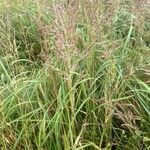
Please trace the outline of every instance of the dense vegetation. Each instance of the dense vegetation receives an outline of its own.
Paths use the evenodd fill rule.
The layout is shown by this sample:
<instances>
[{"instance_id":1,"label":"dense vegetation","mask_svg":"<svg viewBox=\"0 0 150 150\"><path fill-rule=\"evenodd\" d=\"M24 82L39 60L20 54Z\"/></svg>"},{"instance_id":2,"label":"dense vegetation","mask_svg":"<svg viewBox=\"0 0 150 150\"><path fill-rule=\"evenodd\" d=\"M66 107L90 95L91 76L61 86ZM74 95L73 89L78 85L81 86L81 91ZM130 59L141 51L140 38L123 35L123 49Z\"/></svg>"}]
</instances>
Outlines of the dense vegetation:
<instances>
[{"instance_id":1,"label":"dense vegetation","mask_svg":"<svg viewBox=\"0 0 150 150\"><path fill-rule=\"evenodd\" d=\"M150 0L107 0L109 1L100 0L0 0L0 149L9 150L113 150L146 150L150 149Z\"/></svg>"}]
</instances>

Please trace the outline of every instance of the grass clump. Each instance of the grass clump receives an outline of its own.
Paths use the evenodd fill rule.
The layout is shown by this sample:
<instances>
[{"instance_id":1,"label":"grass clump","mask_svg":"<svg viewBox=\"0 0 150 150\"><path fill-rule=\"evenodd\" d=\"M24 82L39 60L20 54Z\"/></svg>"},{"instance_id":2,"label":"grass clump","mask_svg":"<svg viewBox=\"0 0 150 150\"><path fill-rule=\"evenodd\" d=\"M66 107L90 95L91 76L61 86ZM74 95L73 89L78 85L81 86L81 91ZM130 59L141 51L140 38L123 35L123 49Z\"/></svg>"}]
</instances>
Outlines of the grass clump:
<instances>
[{"instance_id":1,"label":"grass clump","mask_svg":"<svg viewBox=\"0 0 150 150\"><path fill-rule=\"evenodd\" d=\"M22 1L16 0L10 3L1 0L0 23L0 118L0 149L24 150L25 149L30 150L34 149L43 150L110 150L129 150L150 149L150 71L149 22L149 1L142 2L140 8L137 1L117 1L113 2L95 1L76 1L72 0L42 1Z\"/></svg>"}]
</instances>

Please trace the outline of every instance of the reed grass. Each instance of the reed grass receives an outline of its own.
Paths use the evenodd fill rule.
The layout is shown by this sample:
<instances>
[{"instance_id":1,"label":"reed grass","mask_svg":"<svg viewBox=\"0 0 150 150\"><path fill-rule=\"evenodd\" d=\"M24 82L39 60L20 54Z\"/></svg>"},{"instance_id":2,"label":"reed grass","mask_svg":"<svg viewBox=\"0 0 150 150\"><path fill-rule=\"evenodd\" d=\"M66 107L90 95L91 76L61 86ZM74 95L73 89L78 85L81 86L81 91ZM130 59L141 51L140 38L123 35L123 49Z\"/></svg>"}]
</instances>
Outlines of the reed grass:
<instances>
[{"instance_id":1,"label":"reed grass","mask_svg":"<svg viewBox=\"0 0 150 150\"><path fill-rule=\"evenodd\" d=\"M114 150L146 150L150 149L150 49L150 34L149 1L129 1L119 0L115 1L89 0L81 0L77 1L73 0L46 0L42 1L38 0L17 0L11 1L1 0L0 3L0 103L0 149L9 150Z\"/></svg>"}]
</instances>

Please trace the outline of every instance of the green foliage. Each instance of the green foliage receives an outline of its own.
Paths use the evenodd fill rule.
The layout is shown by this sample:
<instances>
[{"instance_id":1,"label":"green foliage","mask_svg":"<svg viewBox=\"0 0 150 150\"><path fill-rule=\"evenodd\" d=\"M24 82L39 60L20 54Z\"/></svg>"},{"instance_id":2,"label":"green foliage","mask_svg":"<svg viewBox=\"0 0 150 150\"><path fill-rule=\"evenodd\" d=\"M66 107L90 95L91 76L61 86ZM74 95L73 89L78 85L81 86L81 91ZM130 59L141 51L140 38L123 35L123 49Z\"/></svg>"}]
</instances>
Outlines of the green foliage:
<instances>
[{"instance_id":1,"label":"green foliage","mask_svg":"<svg viewBox=\"0 0 150 150\"><path fill-rule=\"evenodd\" d=\"M136 18L128 9L127 5L119 2L116 8L112 3L109 7L106 3L98 1L42 1L16 1L10 3L4 2L6 11L0 12L2 15L7 12L8 17L0 19L0 85L0 149L25 150L31 150L33 149L44 150L109 150L113 149L120 150L137 150L141 149L145 150L150 149L150 72L149 26L149 22L145 20L144 25L146 26L142 29L135 25ZM108 17L110 12L102 10L106 7L112 11L114 6L116 9L112 16ZM96 7L101 5L102 9Z\"/></svg>"}]
</instances>

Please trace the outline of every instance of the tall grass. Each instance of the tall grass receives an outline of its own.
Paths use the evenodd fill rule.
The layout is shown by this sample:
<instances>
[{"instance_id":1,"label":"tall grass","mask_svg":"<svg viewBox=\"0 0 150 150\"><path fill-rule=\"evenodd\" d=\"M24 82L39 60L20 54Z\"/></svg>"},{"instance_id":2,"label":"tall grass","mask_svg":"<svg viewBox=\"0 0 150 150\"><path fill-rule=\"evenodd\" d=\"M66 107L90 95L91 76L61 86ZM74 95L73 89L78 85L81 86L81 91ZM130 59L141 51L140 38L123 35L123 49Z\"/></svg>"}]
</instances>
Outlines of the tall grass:
<instances>
[{"instance_id":1,"label":"tall grass","mask_svg":"<svg viewBox=\"0 0 150 150\"><path fill-rule=\"evenodd\" d=\"M9 1L1 0L0 5L0 106L0 149L17 150L100 150L146 150L150 149L150 46L150 34L149 1L130 1L116 0L118 1L84 0L79 1L71 0L54 0L50 1L30 0L25 1L19 0Z\"/></svg>"}]
</instances>

